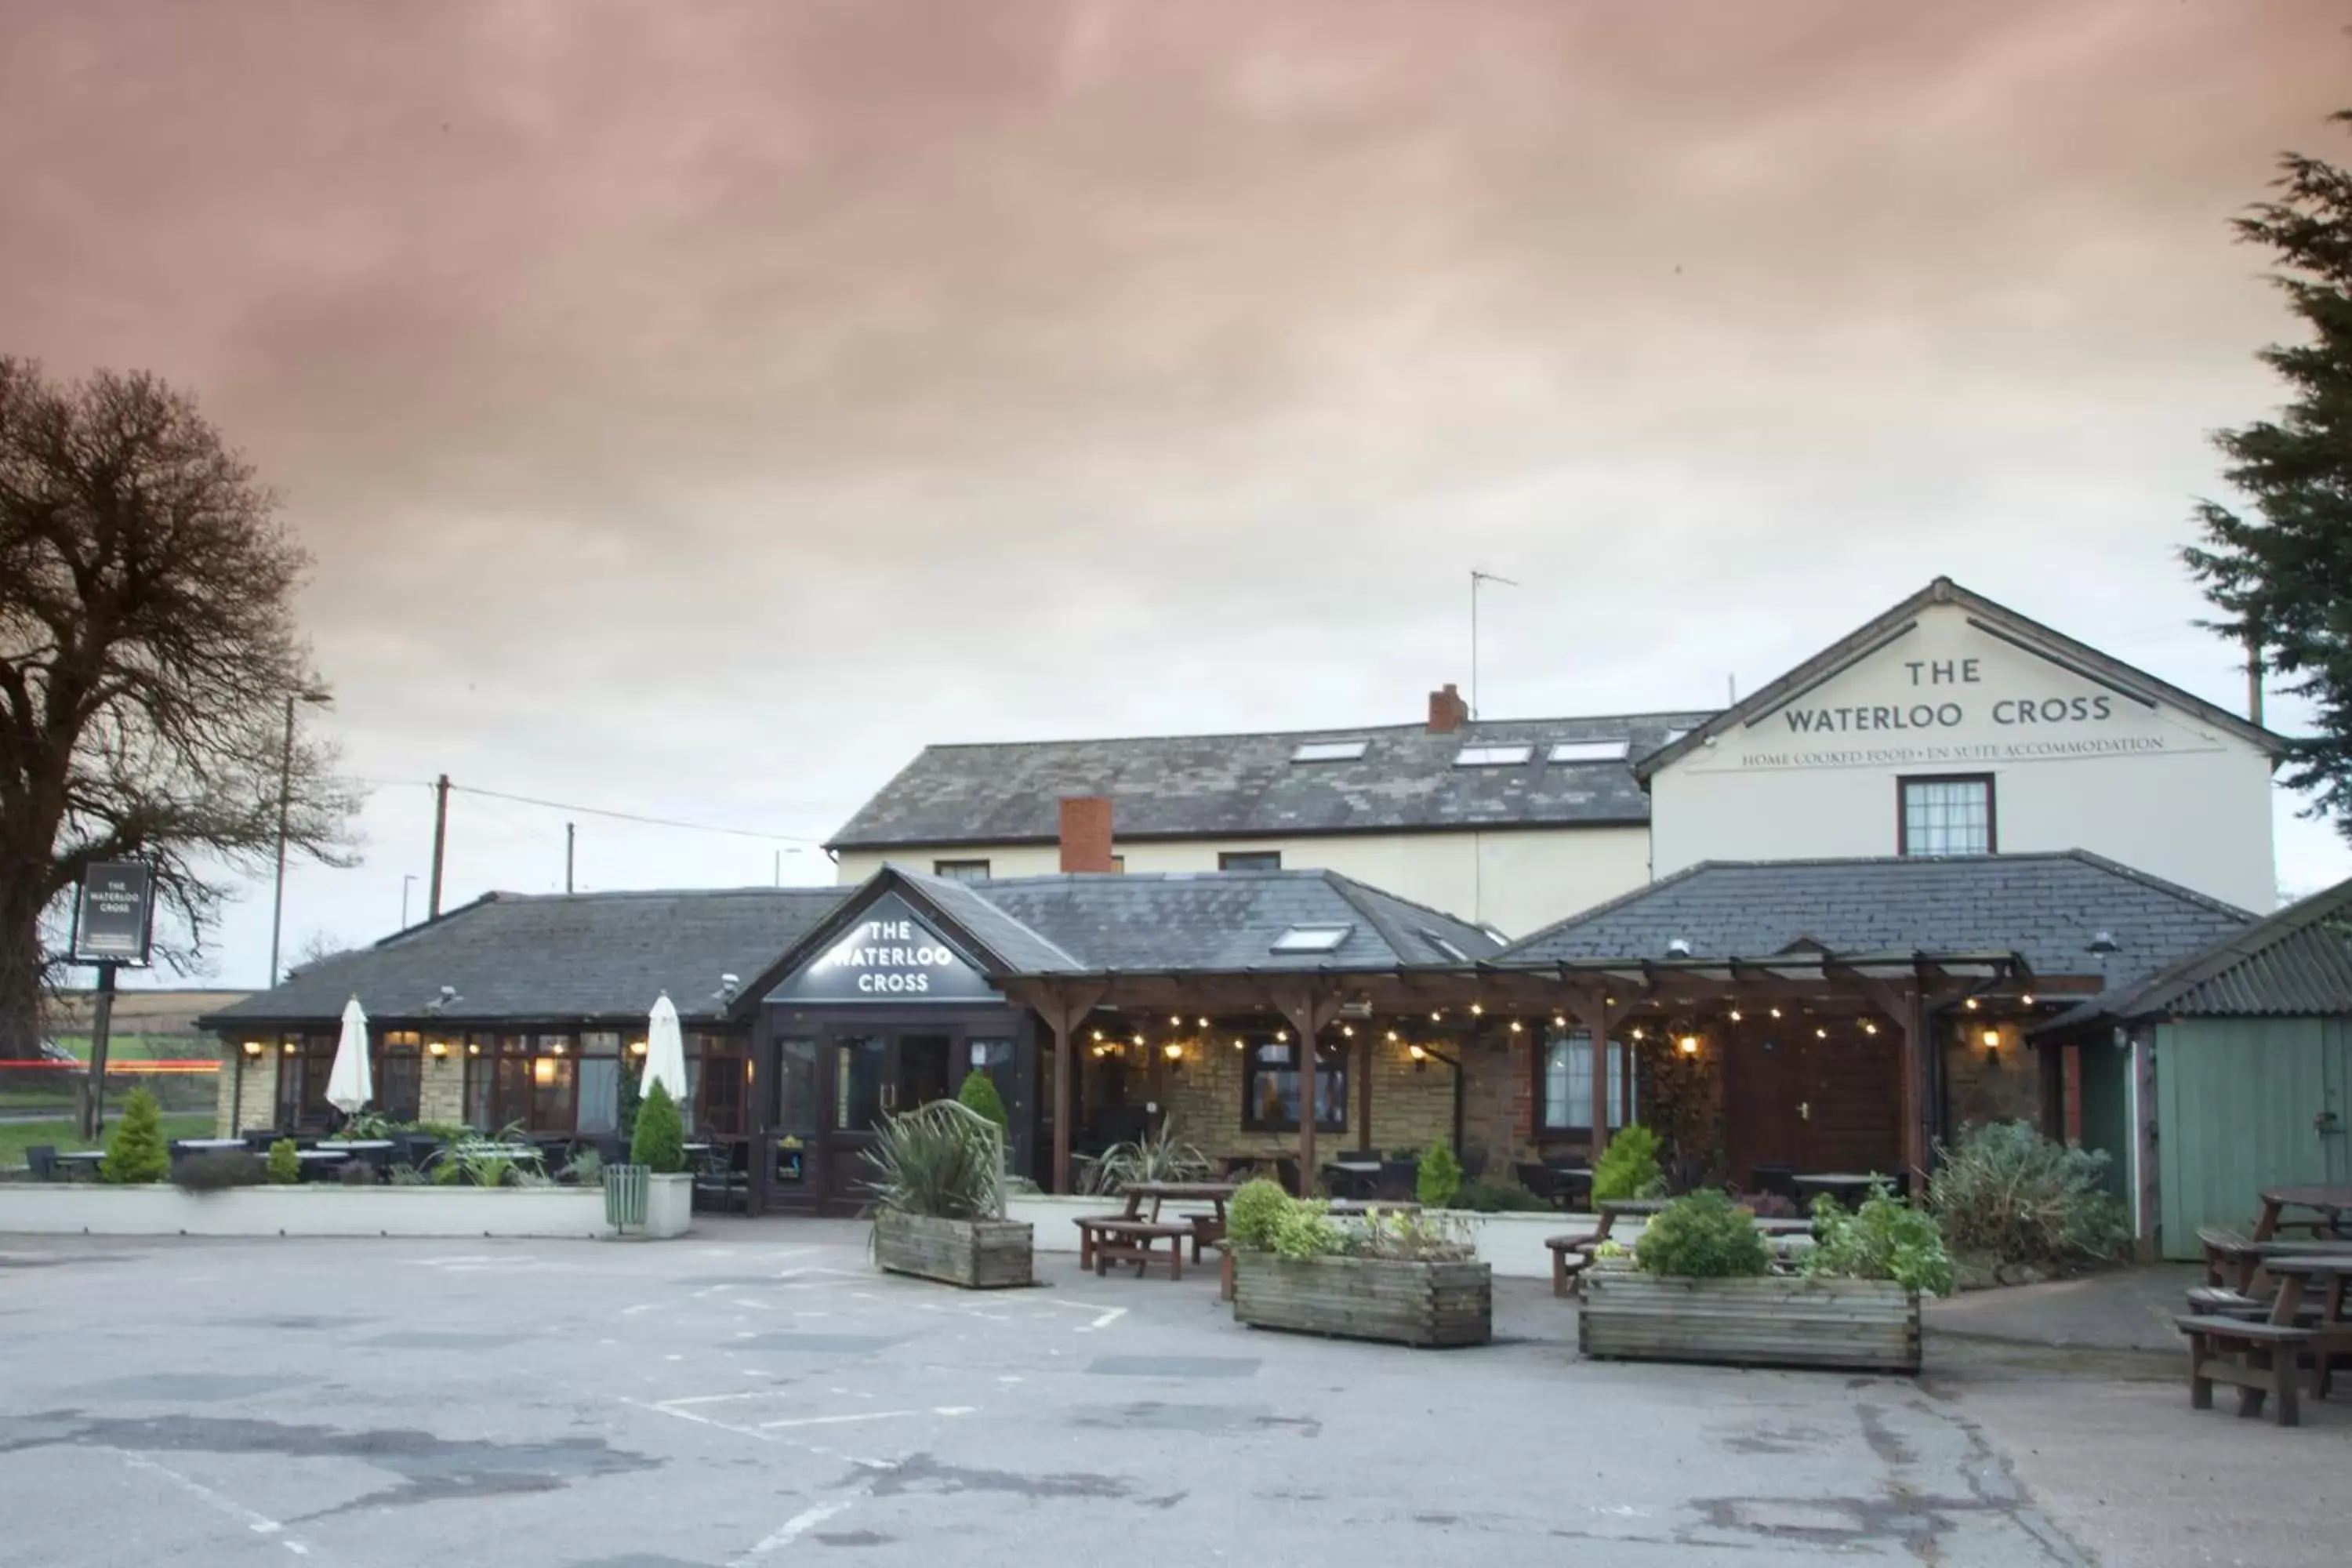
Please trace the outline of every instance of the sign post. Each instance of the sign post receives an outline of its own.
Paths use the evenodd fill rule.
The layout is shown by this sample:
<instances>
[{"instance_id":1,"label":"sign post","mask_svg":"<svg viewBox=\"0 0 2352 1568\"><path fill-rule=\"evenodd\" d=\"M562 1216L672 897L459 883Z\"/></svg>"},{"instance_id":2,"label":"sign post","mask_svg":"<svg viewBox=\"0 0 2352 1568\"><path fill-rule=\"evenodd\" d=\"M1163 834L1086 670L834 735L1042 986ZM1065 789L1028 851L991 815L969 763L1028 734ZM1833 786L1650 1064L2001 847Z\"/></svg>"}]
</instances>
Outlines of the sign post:
<instances>
[{"instance_id":1,"label":"sign post","mask_svg":"<svg viewBox=\"0 0 2352 1568\"><path fill-rule=\"evenodd\" d=\"M104 1123L104 1087L118 970L125 964L142 968L148 963L152 935L152 880L151 868L139 862L96 864L87 869L76 902L70 957L75 963L94 965L98 972L90 1044L89 1080L81 1110L81 1137L93 1142L102 1134Z\"/></svg>"}]
</instances>

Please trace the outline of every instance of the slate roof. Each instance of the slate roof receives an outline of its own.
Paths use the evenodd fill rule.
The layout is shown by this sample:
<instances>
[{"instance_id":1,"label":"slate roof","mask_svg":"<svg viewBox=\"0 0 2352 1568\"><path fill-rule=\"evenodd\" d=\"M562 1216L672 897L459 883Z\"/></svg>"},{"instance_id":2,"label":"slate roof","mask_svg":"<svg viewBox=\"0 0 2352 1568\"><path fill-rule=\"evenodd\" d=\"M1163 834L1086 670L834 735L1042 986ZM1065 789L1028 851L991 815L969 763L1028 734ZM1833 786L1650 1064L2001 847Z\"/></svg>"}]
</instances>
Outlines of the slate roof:
<instances>
[{"instance_id":1,"label":"slate roof","mask_svg":"<svg viewBox=\"0 0 2352 1568\"><path fill-rule=\"evenodd\" d=\"M1523 938L1495 961L1501 965L1541 965L1579 959L1664 959L1674 939L1687 941L1694 957L1766 957L1809 941L1834 952L2014 952L2039 975L2136 977L2250 926L2255 918L2245 911L2083 850L1949 858L1869 858L1703 863ZM2118 944L2104 964L2090 945L2102 931Z\"/></svg>"},{"instance_id":2,"label":"slate roof","mask_svg":"<svg viewBox=\"0 0 2352 1568\"><path fill-rule=\"evenodd\" d=\"M1119 840L1308 835L1382 830L1647 823L1651 811L1632 763L1710 715L1697 711L1591 718L1470 722L1452 733L1431 734L1425 725L1349 727L1271 733L929 746L862 806L827 845L837 849L1055 841L1060 798L1100 794L1112 799L1115 834ZM1553 764L1546 756L1554 742L1619 740L1629 742L1627 761ZM1515 766L1462 767L1454 760L1465 744L1531 743L1532 761ZM1291 753L1304 742L1360 739L1368 742L1362 759L1295 763Z\"/></svg>"},{"instance_id":3,"label":"slate roof","mask_svg":"<svg viewBox=\"0 0 2352 1568\"><path fill-rule=\"evenodd\" d=\"M354 994L372 1018L423 1019L444 984L458 993L441 1016L453 1024L642 1018L666 989L684 1017L717 1017L719 975L732 972L745 983L834 910L850 893L837 887L536 895L495 893L363 949L319 961L272 991L257 994L198 1021L206 1028L333 1019Z\"/></svg>"},{"instance_id":4,"label":"slate roof","mask_svg":"<svg viewBox=\"0 0 2352 1568\"><path fill-rule=\"evenodd\" d=\"M1677 741L1637 756L1634 771L1641 782L1736 725L1772 712L1909 631L1924 610L1934 605L1958 605L1981 630L2112 688L2162 702L2236 734L2278 757L2287 748L2285 739L2216 704L2115 658L1939 575L1928 585L1737 703L1707 717Z\"/></svg>"},{"instance_id":5,"label":"slate roof","mask_svg":"<svg viewBox=\"0 0 2352 1568\"><path fill-rule=\"evenodd\" d=\"M2156 1016L2352 1016L2352 880L2347 880L2179 958L2137 982L2108 991L2044 1026L2053 1030L2098 1020L2127 1021Z\"/></svg>"}]
</instances>

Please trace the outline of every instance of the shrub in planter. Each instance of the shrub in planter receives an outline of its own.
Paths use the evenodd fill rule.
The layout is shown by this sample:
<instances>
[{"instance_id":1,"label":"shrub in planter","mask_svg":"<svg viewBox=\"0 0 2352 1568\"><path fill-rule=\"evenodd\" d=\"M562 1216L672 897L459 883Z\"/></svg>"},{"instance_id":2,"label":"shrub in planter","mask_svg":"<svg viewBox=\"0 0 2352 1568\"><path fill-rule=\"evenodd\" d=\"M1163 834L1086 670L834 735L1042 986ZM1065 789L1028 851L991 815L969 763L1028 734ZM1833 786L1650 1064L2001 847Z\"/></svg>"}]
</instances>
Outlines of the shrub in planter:
<instances>
[{"instance_id":1,"label":"shrub in planter","mask_svg":"<svg viewBox=\"0 0 2352 1568\"><path fill-rule=\"evenodd\" d=\"M674 1174L686 1171L683 1120L665 1083L656 1080L639 1106L631 1144L632 1163L648 1167L655 1174Z\"/></svg>"},{"instance_id":2,"label":"shrub in planter","mask_svg":"<svg viewBox=\"0 0 2352 1568\"><path fill-rule=\"evenodd\" d=\"M1444 1208L1453 1205L1463 1184L1464 1173L1448 1142L1441 1137L1432 1142L1418 1165L1416 1183L1416 1198L1424 1208Z\"/></svg>"},{"instance_id":3,"label":"shrub in planter","mask_svg":"<svg viewBox=\"0 0 2352 1568\"><path fill-rule=\"evenodd\" d=\"M188 1193L202 1193L260 1184L265 1179L264 1164L248 1152L231 1150L205 1151L183 1157L172 1174L173 1184Z\"/></svg>"},{"instance_id":4,"label":"shrub in planter","mask_svg":"<svg viewBox=\"0 0 2352 1568\"><path fill-rule=\"evenodd\" d=\"M1933 1295L1948 1295L1955 1285L1955 1268L1935 1216L1898 1201L1888 1188L1874 1187L1857 1211L1849 1213L1826 1193L1816 1199L1813 1217L1815 1245L1804 1254L1800 1268L1806 1278L1832 1278L1890 1281L1910 1290Z\"/></svg>"},{"instance_id":5,"label":"shrub in planter","mask_svg":"<svg viewBox=\"0 0 2352 1568\"><path fill-rule=\"evenodd\" d=\"M1115 1144L1099 1157L1092 1172L1091 1187L1096 1194L1115 1194L1130 1183L1203 1181L1213 1173L1213 1163L1200 1149L1178 1138L1174 1118L1165 1116L1159 1130L1133 1142Z\"/></svg>"},{"instance_id":6,"label":"shrub in planter","mask_svg":"<svg viewBox=\"0 0 2352 1568\"><path fill-rule=\"evenodd\" d=\"M601 1154L594 1148L582 1148L573 1153L560 1173L560 1179L568 1184L581 1185L596 1185L601 1184L604 1163Z\"/></svg>"},{"instance_id":7,"label":"shrub in planter","mask_svg":"<svg viewBox=\"0 0 2352 1568\"><path fill-rule=\"evenodd\" d=\"M1659 1148L1655 1135L1643 1125L1633 1122L1612 1134L1594 1170L1591 1192L1595 1202L1639 1198L1659 1180Z\"/></svg>"},{"instance_id":8,"label":"shrub in planter","mask_svg":"<svg viewBox=\"0 0 2352 1568\"><path fill-rule=\"evenodd\" d=\"M1750 1215L1737 1208L1723 1192L1703 1188L1670 1202L1644 1228L1633 1247L1638 1268L1647 1273L1692 1279L1759 1278L1769 1272L1770 1253Z\"/></svg>"},{"instance_id":9,"label":"shrub in planter","mask_svg":"<svg viewBox=\"0 0 2352 1568\"><path fill-rule=\"evenodd\" d=\"M957 1101L941 1100L884 1121L865 1158L874 1175L866 1184L877 1205L872 1239L877 1262L885 1269L973 1288L1028 1285L1034 1279L1034 1238L1031 1226L1003 1220L1003 1131L993 1121Z\"/></svg>"},{"instance_id":10,"label":"shrub in planter","mask_svg":"<svg viewBox=\"0 0 2352 1568\"><path fill-rule=\"evenodd\" d=\"M1462 1210L1485 1214L1506 1213L1550 1213L1553 1206L1517 1183L1500 1178L1481 1178L1462 1187L1451 1206Z\"/></svg>"},{"instance_id":11,"label":"shrub in planter","mask_svg":"<svg viewBox=\"0 0 2352 1568\"><path fill-rule=\"evenodd\" d=\"M1227 1237L1235 1249L1262 1252L1273 1250L1276 1233L1294 1200L1276 1181L1260 1176L1242 1184L1227 1203Z\"/></svg>"},{"instance_id":12,"label":"shrub in planter","mask_svg":"<svg viewBox=\"0 0 2352 1568\"><path fill-rule=\"evenodd\" d=\"M1928 1205L1940 1222L1943 1238L1958 1252L1989 1257L2001 1263L2051 1266L2112 1259L2126 1241L2129 1230L2122 1207L2104 1187L2109 1158L2105 1152L2070 1147L2046 1138L2023 1121L2002 1121L1965 1130L1957 1148L1939 1149L1940 1163L1928 1191Z\"/></svg>"},{"instance_id":13,"label":"shrub in planter","mask_svg":"<svg viewBox=\"0 0 2352 1568\"><path fill-rule=\"evenodd\" d=\"M272 1142L268 1152L266 1166L267 1180L273 1184L296 1184L300 1179L300 1162L294 1140L281 1138Z\"/></svg>"},{"instance_id":14,"label":"shrub in planter","mask_svg":"<svg viewBox=\"0 0 2352 1568\"><path fill-rule=\"evenodd\" d=\"M170 1158L162 1132L160 1108L155 1097L144 1087L134 1089L127 1099L122 1116L112 1131L100 1169L104 1181L114 1184L142 1184L162 1182L169 1173Z\"/></svg>"},{"instance_id":15,"label":"shrub in planter","mask_svg":"<svg viewBox=\"0 0 2352 1568\"><path fill-rule=\"evenodd\" d=\"M985 1068L974 1068L968 1071L960 1089L958 1100L968 1109L992 1121L1002 1131L1009 1131L1009 1115L991 1075Z\"/></svg>"},{"instance_id":16,"label":"shrub in planter","mask_svg":"<svg viewBox=\"0 0 2352 1568\"><path fill-rule=\"evenodd\" d=\"M1475 1260L1475 1248L1454 1222L1436 1214L1416 1215L1374 1209L1353 1226L1336 1221L1320 1203L1293 1199L1272 1181L1249 1182L1228 1202L1227 1237L1233 1248L1235 1319L1247 1325L1433 1346L1485 1343L1491 1338L1491 1270Z\"/></svg>"}]
</instances>

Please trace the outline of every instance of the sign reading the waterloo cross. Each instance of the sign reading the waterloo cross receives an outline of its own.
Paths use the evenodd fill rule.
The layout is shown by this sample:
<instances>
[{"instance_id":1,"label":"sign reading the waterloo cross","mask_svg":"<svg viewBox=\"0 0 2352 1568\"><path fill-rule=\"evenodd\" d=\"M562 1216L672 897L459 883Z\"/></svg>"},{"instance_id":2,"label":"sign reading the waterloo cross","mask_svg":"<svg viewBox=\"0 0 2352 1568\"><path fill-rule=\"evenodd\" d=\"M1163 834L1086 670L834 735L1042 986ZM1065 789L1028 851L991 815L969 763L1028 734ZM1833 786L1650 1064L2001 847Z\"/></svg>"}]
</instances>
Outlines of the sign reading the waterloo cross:
<instances>
[{"instance_id":1,"label":"sign reading the waterloo cross","mask_svg":"<svg viewBox=\"0 0 2352 1568\"><path fill-rule=\"evenodd\" d=\"M918 917L898 895L887 892L862 911L856 924L768 994L768 1002L796 1005L910 1004L998 1000L998 994L977 970Z\"/></svg>"},{"instance_id":2,"label":"sign reading the waterloo cross","mask_svg":"<svg viewBox=\"0 0 2352 1568\"><path fill-rule=\"evenodd\" d=\"M1810 691L1728 731L1686 760L1693 772L1759 771L1885 767L1964 767L2213 751L2220 742L2181 714L1979 630L1957 616L1924 617L1916 629Z\"/></svg>"},{"instance_id":3,"label":"sign reading the waterloo cross","mask_svg":"<svg viewBox=\"0 0 2352 1568\"><path fill-rule=\"evenodd\" d=\"M71 955L75 963L143 966L148 963L152 925L152 875L149 866L131 862L92 865L87 871L76 901Z\"/></svg>"}]
</instances>

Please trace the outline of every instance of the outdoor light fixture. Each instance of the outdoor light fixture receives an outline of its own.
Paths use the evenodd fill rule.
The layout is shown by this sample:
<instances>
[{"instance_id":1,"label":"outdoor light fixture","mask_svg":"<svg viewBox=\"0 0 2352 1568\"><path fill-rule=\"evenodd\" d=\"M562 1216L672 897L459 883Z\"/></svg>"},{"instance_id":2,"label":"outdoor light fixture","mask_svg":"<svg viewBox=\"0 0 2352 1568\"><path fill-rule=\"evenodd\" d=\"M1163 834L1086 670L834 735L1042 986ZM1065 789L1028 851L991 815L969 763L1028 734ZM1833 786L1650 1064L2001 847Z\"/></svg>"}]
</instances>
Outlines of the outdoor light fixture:
<instances>
[{"instance_id":1,"label":"outdoor light fixture","mask_svg":"<svg viewBox=\"0 0 2352 1568\"><path fill-rule=\"evenodd\" d=\"M1742 1020L1742 1013L1737 1008L1730 1010L1727 1016L1730 1022L1737 1024Z\"/></svg>"},{"instance_id":2,"label":"outdoor light fixture","mask_svg":"<svg viewBox=\"0 0 2352 1568\"><path fill-rule=\"evenodd\" d=\"M1965 999L1964 1005L1968 1010L1977 1010L1979 1006L1978 999L1972 996Z\"/></svg>"},{"instance_id":3,"label":"outdoor light fixture","mask_svg":"<svg viewBox=\"0 0 2352 1568\"><path fill-rule=\"evenodd\" d=\"M1483 1007L1481 1004L1474 1002L1471 1005L1469 1010L1473 1016L1483 1016Z\"/></svg>"},{"instance_id":4,"label":"outdoor light fixture","mask_svg":"<svg viewBox=\"0 0 2352 1568\"><path fill-rule=\"evenodd\" d=\"M248 1057L257 1057L262 1054L264 1047L262 1042L256 1040L246 1040L242 1047L245 1055Z\"/></svg>"},{"instance_id":5,"label":"outdoor light fixture","mask_svg":"<svg viewBox=\"0 0 2352 1568\"><path fill-rule=\"evenodd\" d=\"M1878 1032L1877 1026L1874 1022L1865 1020L1862 1026L1865 1035L1874 1036Z\"/></svg>"},{"instance_id":6,"label":"outdoor light fixture","mask_svg":"<svg viewBox=\"0 0 2352 1568\"><path fill-rule=\"evenodd\" d=\"M1425 1060L1427 1054L1425 1047L1417 1042L1408 1047L1408 1055L1416 1061Z\"/></svg>"},{"instance_id":7,"label":"outdoor light fixture","mask_svg":"<svg viewBox=\"0 0 2352 1568\"><path fill-rule=\"evenodd\" d=\"M282 1042L281 1048L283 1054L291 1056L298 1053L298 1045L294 1042L289 1040Z\"/></svg>"},{"instance_id":8,"label":"outdoor light fixture","mask_svg":"<svg viewBox=\"0 0 2352 1568\"><path fill-rule=\"evenodd\" d=\"M631 1042L628 1047L631 1056L643 1057L646 1055L648 1050L648 1041L642 1039L638 1039Z\"/></svg>"},{"instance_id":9,"label":"outdoor light fixture","mask_svg":"<svg viewBox=\"0 0 2352 1568\"><path fill-rule=\"evenodd\" d=\"M1287 1043L1288 1037L1286 1030L1277 1030L1275 1035L1275 1040L1278 1043Z\"/></svg>"},{"instance_id":10,"label":"outdoor light fixture","mask_svg":"<svg viewBox=\"0 0 2352 1568\"><path fill-rule=\"evenodd\" d=\"M1818 1026L1815 1031L1817 1038L1825 1039L1828 1037L1828 1030L1824 1027Z\"/></svg>"},{"instance_id":11,"label":"outdoor light fixture","mask_svg":"<svg viewBox=\"0 0 2352 1568\"><path fill-rule=\"evenodd\" d=\"M1180 1017L1176 1016L1171 1016L1169 1019L1169 1023L1171 1027L1180 1027L1181 1022Z\"/></svg>"},{"instance_id":12,"label":"outdoor light fixture","mask_svg":"<svg viewBox=\"0 0 2352 1568\"><path fill-rule=\"evenodd\" d=\"M480 1053L480 1047L478 1042L469 1041L467 1047L467 1055L471 1057L478 1057ZM639 1042L632 1048L639 1055L644 1054L644 1042Z\"/></svg>"},{"instance_id":13,"label":"outdoor light fixture","mask_svg":"<svg viewBox=\"0 0 2352 1568\"><path fill-rule=\"evenodd\" d=\"M427 1054L436 1058L443 1058L448 1055L448 1047L446 1041L436 1039L429 1042L426 1047Z\"/></svg>"},{"instance_id":14,"label":"outdoor light fixture","mask_svg":"<svg viewBox=\"0 0 2352 1568\"><path fill-rule=\"evenodd\" d=\"M1234 1048L1237 1050L1242 1050L1245 1048L1245 1041L1237 1037L1234 1042Z\"/></svg>"},{"instance_id":15,"label":"outdoor light fixture","mask_svg":"<svg viewBox=\"0 0 2352 1568\"><path fill-rule=\"evenodd\" d=\"M1166 1058L1171 1064L1181 1067L1184 1054L1183 1047L1179 1043L1171 1041L1164 1045L1163 1051Z\"/></svg>"},{"instance_id":16,"label":"outdoor light fixture","mask_svg":"<svg viewBox=\"0 0 2352 1568\"><path fill-rule=\"evenodd\" d=\"M1677 1041L1677 1047L1682 1055L1694 1056L1697 1054L1700 1048L1700 1039L1696 1034L1685 1034Z\"/></svg>"},{"instance_id":17,"label":"outdoor light fixture","mask_svg":"<svg viewBox=\"0 0 2352 1568\"><path fill-rule=\"evenodd\" d=\"M1630 1037L1632 1040L1638 1042L1644 1038L1643 1031L1641 1027L1637 1026L1631 1030Z\"/></svg>"},{"instance_id":18,"label":"outdoor light fixture","mask_svg":"<svg viewBox=\"0 0 2352 1568\"><path fill-rule=\"evenodd\" d=\"M1979 1042L1989 1054L1997 1053L2001 1044L2000 1031L1996 1027L1987 1027L1980 1032Z\"/></svg>"},{"instance_id":19,"label":"outdoor light fixture","mask_svg":"<svg viewBox=\"0 0 2352 1568\"><path fill-rule=\"evenodd\" d=\"M1401 1037L1395 1030L1389 1030L1386 1035L1386 1041L1392 1044L1397 1043Z\"/></svg>"},{"instance_id":20,"label":"outdoor light fixture","mask_svg":"<svg viewBox=\"0 0 2352 1568\"><path fill-rule=\"evenodd\" d=\"M1523 1026L1520 1021L1515 1018L1509 1022L1509 1031L1515 1034L1522 1032Z\"/></svg>"},{"instance_id":21,"label":"outdoor light fixture","mask_svg":"<svg viewBox=\"0 0 2352 1568\"><path fill-rule=\"evenodd\" d=\"M1553 1023L1556 1027L1565 1028L1567 1022L1564 1015L1554 1015Z\"/></svg>"},{"instance_id":22,"label":"outdoor light fixture","mask_svg":"<svg viewBox=\"0 0 2352 1568\"><path fill-rule=\"evenodd\" d=\"M1430 1016L1431 1021L1434 1023L1442 1021L1442 1011L1436 1010L1433 1010Z\"/></svg>"},{"instance_id":23,"label":"outdoor light fixture","mask_svg":"<svg viewBox=\"0 0 2352 1568\"><path fill-rule=\"evenodd\" d=\"M1353 1038L1355 1035L1351 1025L1341 1025L1341 1031L1343 1037Z\"/></svg>"},{"instance_id":24,"label":"outdoor light fixture","mask_svg":"<svg viewBox=\"0 0 2352 1568\"><path fill-rule=\"evenodd\" d=\"M1209 1027L1210 1021L1204 1016L1196 1019L1197 1026L1203 1029Z\"/></svg>"},{"instance_id":25,"label":"outdoor light fixture","mask_svg":"<svg viewBox=\"0 0 2352 1568\"><path fill-rule=\"evenodd\" d=\"M2026 993L2021 995L2021 1000L2023 1005L2030 1007L2034 1005L2034 996L2030 993Z\"/></svg>"},{"instance_id":26,"label":"outdoor light fixture","mask_svg":"<svg viewBox=\"0 0 2352 1568\"><path fill-rule=\"evenodd\" d=\"M550 1048L552 1055L560 1057L565 1053L565 1042L556 1041L551 1044Z\"/></svg>"},{"instance_id":27,"label":"outdoor light fixture","mask_svg":"<svg viewBox=\"0 0 2352 1568\"><path fill-rule=\"evenodd\" d=\"M1092 1031L1092 1037L1095 1042L1101 1042L1105 1037L1102 1031L1098 1028Z\"/></svg>"},{"instance_id":28,"label":"outdoor light fixture","mask_svg":"<svg viewBox=\"0 0 2352 1568\"><path fill-rule=\"evenodd\" d=\"M1782 1017L1782 1012L1779 1007L1775 1006L1769 1009L1769 1016L1776 1020Z\"/></svg>"},{"instance_id":29,"label":"outdoor light fixture","mask_svg":"<svg viewBox=\"0 0 2352 1568\"><path fill-rule=\"evenodd\" d=\"M1141 1047L1146 1043L1144 1036L1139 1032L1131 1036L1131 1044L1137 1047Z\"/></svg>"}]
</instances>

